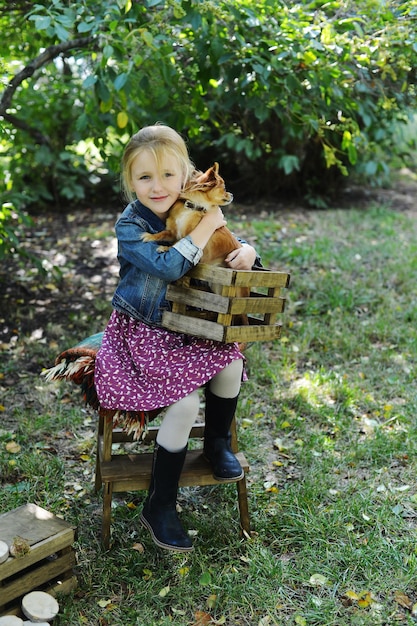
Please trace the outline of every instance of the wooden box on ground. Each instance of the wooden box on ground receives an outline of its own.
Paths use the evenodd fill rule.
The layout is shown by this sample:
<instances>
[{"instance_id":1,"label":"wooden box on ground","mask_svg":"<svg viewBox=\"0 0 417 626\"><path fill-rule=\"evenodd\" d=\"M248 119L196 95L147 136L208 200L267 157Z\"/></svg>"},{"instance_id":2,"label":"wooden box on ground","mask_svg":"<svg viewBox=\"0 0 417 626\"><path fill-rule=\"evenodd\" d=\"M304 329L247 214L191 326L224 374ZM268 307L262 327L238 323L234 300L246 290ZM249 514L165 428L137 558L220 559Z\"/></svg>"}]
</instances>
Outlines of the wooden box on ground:
<instances>
[{"instance_id":1,"label":"wooden box on ground","mask_svg":"<svg viewBox=\"0 0 417 626\"><path fill-rule=\"evenodd\" d=\"M277 314L284 312L285 296L283 291L289 284L289 273L264 270L234 270L202 264L199 264L182 278L169 286L167 290L167 298L172 304L172 310L163 313L163 326L171 330L181 332L227 343L234 342L247 342L271 340L279 337L282 325L277 322ZM206 290L209 284L210 291Z\"/></svg>"},{"instance_id":2,"label":"wooden box on ground","mask_svg":"<svg viewBox=\"0 0 417 626\"><path fill-rule=\"evenodd\" d=\"M11 546L16 537L25 539L30 546L30 550L21 557L9 557L5 562L0 564L0 615L20 613L22 597L31 591L38 590L47 592L54 596L60 593L67 593L76 586L77 581L73 573L73 567L75 563L75 553L72 547L74 540L74 528L66 522L34 504L26 504L14 510L0 515L0 539Z\"/></svg>"}]
</instances>

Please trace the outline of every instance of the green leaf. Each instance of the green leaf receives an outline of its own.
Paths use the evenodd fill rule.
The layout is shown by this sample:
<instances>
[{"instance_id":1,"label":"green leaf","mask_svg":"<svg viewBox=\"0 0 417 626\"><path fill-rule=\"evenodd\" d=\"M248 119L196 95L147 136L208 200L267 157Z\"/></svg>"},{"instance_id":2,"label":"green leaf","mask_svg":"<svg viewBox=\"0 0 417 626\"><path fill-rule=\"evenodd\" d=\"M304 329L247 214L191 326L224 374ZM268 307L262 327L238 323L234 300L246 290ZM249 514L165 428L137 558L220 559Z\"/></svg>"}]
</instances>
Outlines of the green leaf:
<instances>
[{"instance_id":1,"label":"green leaf","mask_svg":"<svg viewBox=\"0 0 417 626\"><path fill-rule=\"evenodd\" d=\"M300 165L299 158L294 155L285 155L280 158L279 162L279 166L283 169L286 175L288 175L295 171L300 169Z\"/></svg>"},{"instance_id":2,"label":"green leaf","mask_svg":"<svg viewBox=\"0 0 417 626\"><path fill-rule=\"evenodd\" d=\"M116 90L119 91L123 88L126 83L128 78L128 74L126 73L122 73L117 76L113 83Z\"/></svg>"},{"instance_id":3,"label":"green leaf","mask_svg":"<svg viewBox=\"0 0 417 626\"><path fill-rule=\"evenodd\" d=\"M87 89L94 85L97 81L97 76L93 75L90 75L86 77L83 82L83 88L86 89Z\"/></svg>"},{"instance_id":4,"label":"green leaf","mask_svg":"<svg viewBox=\"0 0 417 626\"><path fill-rule=\"evenodd\" d=\"M199 584L203 586L210 585L212 581L212 579L211 575L209 571L205 571L200 577L199 580Z\"/></svg>"},{"instance_id":5,"label":"green leaf","mask_svg":"<svg viewBox=\"0 0 417 626\"><path fill-rule=\"evenodd\" d=\"M90 23L84 22L80 22L77 27L77 31L80 33L85 33L91 31L94 27L94 22L88 22Z\"/></svg>"},{"instance_id":6,"label":"green leaf","mask_svg":"<svg viewBox=\"0 0 417 626\"><path fill-rule=\"evenodd\" d=\"M32 16L28 19L34 19L35 21L35 26L37 30L46 30L51 24L51 17L49 16Z\"/></svg>"},{"instance_id":7,"label":"green leaf","mask_svg":"<svg viewBox=\"0 0 417 626\"><path fill-rule=\"evenodd\" d=\"M67 41L69 38L69 32L62 26L58 24L55 25L55 30L58 37L61 41Z\"/></svg>"}]
</instances>

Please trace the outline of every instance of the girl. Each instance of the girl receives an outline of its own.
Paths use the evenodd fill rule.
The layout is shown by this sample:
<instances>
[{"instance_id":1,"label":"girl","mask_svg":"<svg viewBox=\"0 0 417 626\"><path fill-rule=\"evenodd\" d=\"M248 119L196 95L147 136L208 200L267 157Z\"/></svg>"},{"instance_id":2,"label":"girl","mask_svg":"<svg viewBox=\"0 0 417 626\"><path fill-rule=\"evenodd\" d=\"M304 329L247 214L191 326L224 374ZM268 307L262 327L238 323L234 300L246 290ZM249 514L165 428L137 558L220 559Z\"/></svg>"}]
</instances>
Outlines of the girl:
<instances>
[{"instance_id":1,"label":"girl","mask_svg":"<svg viewBox=\"0 0 417 626\"><path fill-rule=\"evenodd\" d=\"M120 280L112 301L113 311L105 331L102 346L96 357L95 383L101 406L105 409L136 411L168 407L160 427L155 446L151 483L140 518L143 525L148 528L155 543L162 548L179 551L192 551L192 544L177 515L176 506L178 483L186 455L188 437L199 411L198 389L204 385L206 398L204 454L212 465L214 477L218 480L239 480L243 475L243 470L231 450L229 428L234 415L243 375L243 357L236 344L224 344L166 330L160 326L163 312L169 305L165 298L167 285L186 274L201 258L204 248L215 231L226 224L222 211L207 213L191 233L164 252L158 252L158 243L142 241L142 233L163 231L168 212L195 171L184 141L179 134L168 126L157 124L142 129L132 137L125 150L122 161L122 179L124 190L130 202L116 223ZM251 269L257 258L255 249L243 242L243 246L228 255L225 263L232 269Z\"/></svg>"}]
</instances>

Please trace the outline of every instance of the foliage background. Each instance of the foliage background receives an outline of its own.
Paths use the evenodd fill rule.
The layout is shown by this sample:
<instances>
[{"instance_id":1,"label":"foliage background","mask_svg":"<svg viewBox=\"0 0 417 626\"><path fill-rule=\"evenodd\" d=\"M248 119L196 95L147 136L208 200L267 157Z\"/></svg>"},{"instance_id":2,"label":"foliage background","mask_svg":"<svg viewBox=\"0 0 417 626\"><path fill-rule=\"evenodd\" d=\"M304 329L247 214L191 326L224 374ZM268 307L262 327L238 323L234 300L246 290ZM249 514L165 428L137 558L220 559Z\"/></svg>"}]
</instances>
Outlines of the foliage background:
<instances>
[{"instance_id":1,"label":"foliage background","mask_svg":"<svg viewBox=\"0 0 417 626\"><path fill-rule=\"evenodd\" d=\"M18 211L23 207L40 210L47 203L64 208L118 192L117 174L121 152L130 135L140 127L158 120L172 125L188 137L192 156L201 169L218 160L224 175L237 194L237 199L295 192L314 203L338 191L343 179L353 173L378 183L387 176L391 156L398 153L393 130L408 119L416 93L417 40L416 29L417 1L363 0L292 2L281 0L235 0L231 2L188 0L103 0L83 0L75 4L64 0L0 2L0 26L6 35L0 44L3 91L0 102L2 126L0 169L6 183L6 201ZM415 143L415 138L408 138L402 158Z\"/></svg>"}]
</instances>

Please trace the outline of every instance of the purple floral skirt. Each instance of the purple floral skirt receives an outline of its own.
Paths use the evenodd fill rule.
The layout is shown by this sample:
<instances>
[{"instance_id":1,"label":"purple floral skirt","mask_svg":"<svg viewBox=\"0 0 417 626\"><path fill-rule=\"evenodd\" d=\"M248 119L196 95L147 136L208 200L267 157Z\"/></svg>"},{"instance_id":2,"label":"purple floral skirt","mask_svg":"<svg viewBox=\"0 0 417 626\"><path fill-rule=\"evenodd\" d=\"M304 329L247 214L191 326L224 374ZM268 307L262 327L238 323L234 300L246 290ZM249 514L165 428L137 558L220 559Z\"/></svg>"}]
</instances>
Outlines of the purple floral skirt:
<instances>
[{"instance_id":1,"label":"purple floral skirt","mask_svg":"<svg viewBox=\"0 0 417 626\"><path fill-rule=\"evenodd\" d=\"M171 405L189 394L209 381L213 376L235 360L244 358L236 343L225 344L180 333L176 333L157 327L152 327L119 312L113 311L105 331L101 348L97 353L95 369L95 384L101 408L128 411L146 411ZM243 379L247 379L244 371Z\"/></svg>"}]
</instances>

